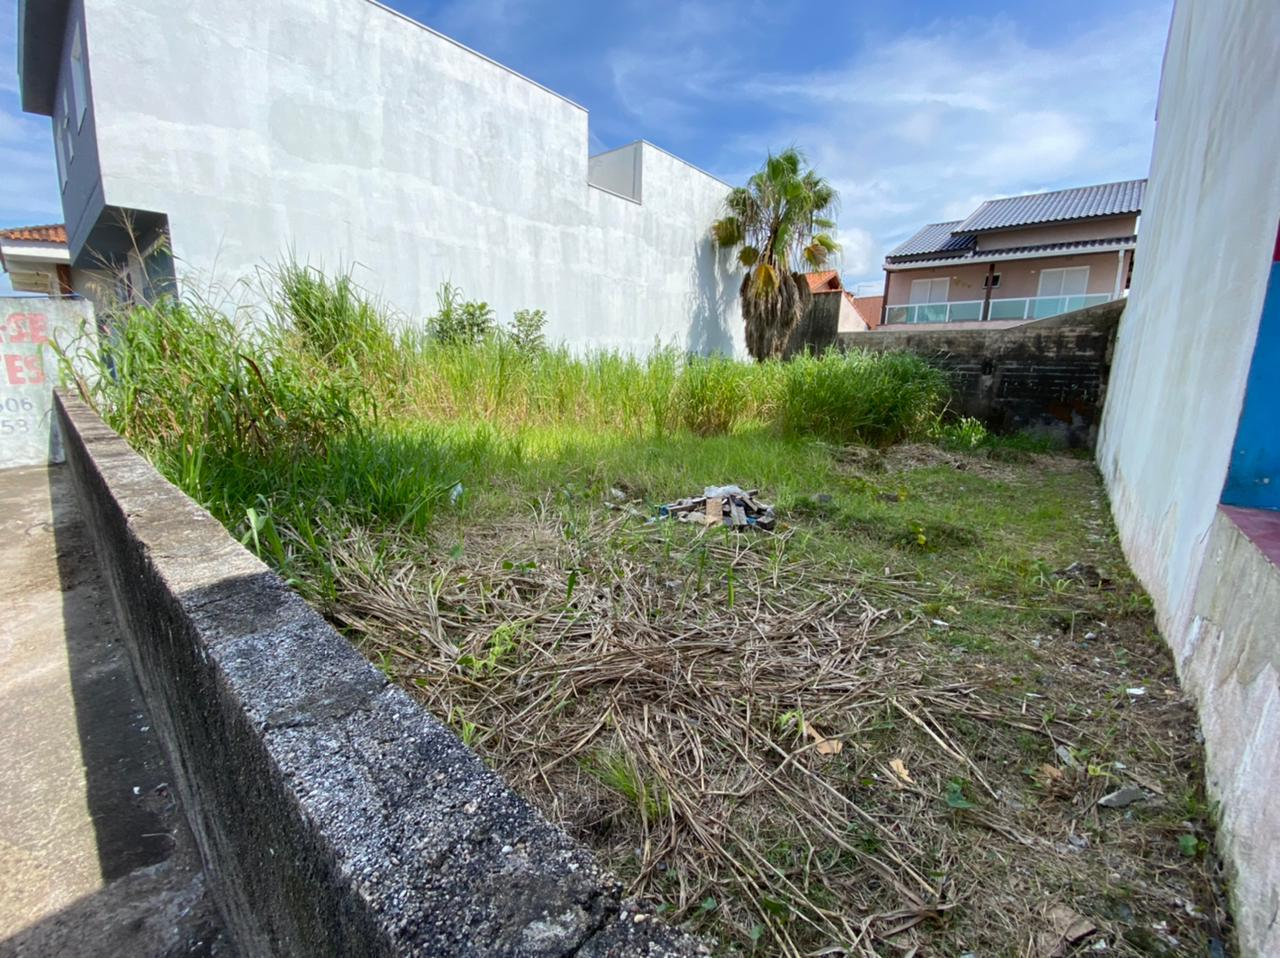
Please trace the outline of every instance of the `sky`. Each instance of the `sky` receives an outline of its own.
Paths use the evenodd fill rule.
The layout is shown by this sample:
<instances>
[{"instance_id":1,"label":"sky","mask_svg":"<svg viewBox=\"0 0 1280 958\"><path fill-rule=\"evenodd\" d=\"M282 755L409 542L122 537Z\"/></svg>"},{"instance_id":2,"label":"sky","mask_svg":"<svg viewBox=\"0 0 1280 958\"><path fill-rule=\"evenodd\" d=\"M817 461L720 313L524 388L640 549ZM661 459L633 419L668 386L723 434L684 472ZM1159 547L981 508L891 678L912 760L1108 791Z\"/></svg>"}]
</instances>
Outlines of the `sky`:
<instances>
[{"instance_id":1,"label":"sky","mask_svg":"<svg viewBox=\"0 0 1280 958\"><path fill-rule=\"evenodd\" d=\"M1154 130L1155 98L1173 0L1009 0L980 6L935 0L849 0L821 5L797 0L693 0L681 3L646 0L391 0L390 5L588 108L592 153L643 138L736 186L759 167L768 152L794 146L839 190L840 268L847 282L879 283L883 255L925 223L965 217L984 199L1146 176ZM0 0L0 226L61 221L49 120L22 114L18 106L15 47L16 0Z\"/></svg>"}]
</instances>

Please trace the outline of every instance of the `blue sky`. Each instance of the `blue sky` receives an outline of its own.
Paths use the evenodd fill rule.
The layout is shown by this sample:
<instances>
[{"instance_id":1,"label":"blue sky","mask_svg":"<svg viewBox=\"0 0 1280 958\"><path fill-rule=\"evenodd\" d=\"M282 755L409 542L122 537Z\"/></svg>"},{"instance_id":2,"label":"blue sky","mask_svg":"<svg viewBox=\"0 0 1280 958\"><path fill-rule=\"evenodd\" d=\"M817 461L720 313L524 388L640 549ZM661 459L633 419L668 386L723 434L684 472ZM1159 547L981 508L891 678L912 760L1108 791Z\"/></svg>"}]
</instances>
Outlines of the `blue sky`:
<instances>
[{"instance_id":1,"label":"blue sky","mask_svg":"<svg viewBox=\"0 0 1280 958\"><path fill-rule=\"evenodd\" d=\"M929 0L863 0L823 5L782 0L694 0L682 4L649 0L394 0L389 4L589 108L593 152L643 137L734 184L742 181L769 151L795 144L841 192L842 268L848 280L877 280L883 254L925 222L962 217L985 198L1146 176L1154 128L1155 97L1172 0L1138 0L1122 5L1099 0L995 2L980 7ZM15 58L16 0L0 2L0 225L61 221L48 120L24 115L18 110Z\"/></svg>"}]
</instances>

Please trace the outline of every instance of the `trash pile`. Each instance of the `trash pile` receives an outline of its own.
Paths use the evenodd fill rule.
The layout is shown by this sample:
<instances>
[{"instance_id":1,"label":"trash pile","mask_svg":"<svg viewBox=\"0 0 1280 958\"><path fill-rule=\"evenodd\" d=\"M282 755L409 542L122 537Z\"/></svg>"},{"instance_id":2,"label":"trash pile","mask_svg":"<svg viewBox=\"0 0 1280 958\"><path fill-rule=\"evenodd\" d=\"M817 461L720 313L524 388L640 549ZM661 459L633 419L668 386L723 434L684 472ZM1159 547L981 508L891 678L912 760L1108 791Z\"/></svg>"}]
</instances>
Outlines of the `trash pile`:
<instances>
[{"instance_id":1,"label":"trash pile","mask_svg":"<svg viewBox=\"0 0 1280 958\"><path fill-rule=\"evenodd\" d=\"M759 490L744 490L736 485L705 487L703 495L686 498L661 506L658 511L657 520L673 518L679 521L697 523L707 526L720 525L736 528L752 527L769 531L773 529L776 521L773 507L754 498Z\"/></svg>"}]
</instances>

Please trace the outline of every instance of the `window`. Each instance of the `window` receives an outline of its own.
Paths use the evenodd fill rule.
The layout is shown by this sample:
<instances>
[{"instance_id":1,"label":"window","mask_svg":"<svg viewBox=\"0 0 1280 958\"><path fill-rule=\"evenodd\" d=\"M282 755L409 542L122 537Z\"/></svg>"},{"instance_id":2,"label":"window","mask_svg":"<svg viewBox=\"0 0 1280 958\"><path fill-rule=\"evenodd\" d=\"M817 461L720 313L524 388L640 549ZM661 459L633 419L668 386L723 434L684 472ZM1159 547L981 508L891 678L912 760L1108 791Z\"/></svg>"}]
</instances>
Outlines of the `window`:
<instances>
[{"instance_id":1,"label":"window","mask_svg":"<svg viewBox=\"0 0 1280 958\"><path fill-rule=\"evenodd\" d=\"M54 138L55 154L60 186L64 191L67 183L67 163L64 154L63 139L57 120L54 120Z\"/></svg>"},{"instance_id":2,"label":"window","mask_svg":"<svg viewBox=\"0 0 1280 958\"><path fill-rule=\"evenodd\" d=\"M65 191L69 175L69 167L74 155L74 149L69 127L68 102L68 96L64 86L60 100L59 109L55 111L53 119L53 135L60 186Z\"/></svg>"},{"instance_id":3,"label":"window","mask_svg":"<svg viewBox=\"0 0 1280 958\"><path fill-rule=\"evenodd\" d=\"M984 288L1000 288L1001 273L995 273L984 276Z\"/></svg>"},{"instance_id":4,"label":"window","mask_svg":"<svg viewBox=\"0 0 1280 958\"><path fill-rule=\"evenodd\" d=\"M87 111L87 95L86 76L84 63L81 27L77 22L73 37L70 62L77 133L82 125Z\"/></svg>"},{"instance_id":5,"label":"window","mask_svg":"<svg viewBox=\"0 0 1280 958\"><path fill-rule=\"evenodd\" d=\"M74 158L74 141L71 130L71 119L69 94L67 89L64 85L62 100L62 112L61 129L64 142L64 149L68 167Z\"/></svg>"},{"instance_id":6,"label":"window","mask_svg":"<svg viewBox=\"0 0 1280 958\"><path fill-rule=\"evenodd\" d=\"M910 304L943 303L947 302L949 291L949 278L912 280L910 292Z\"/></svg>"},{"instance_id":7,"label":"window","mask_svg":"<svg viewBox=\"0 0 1280 958\"><path fill-rule=\"evenodd\" d=\"M1089 266L1068 268L1043 270L1040 275L1038 297L1082 296L1087 293Z\"/></svg>"}]
</instances>

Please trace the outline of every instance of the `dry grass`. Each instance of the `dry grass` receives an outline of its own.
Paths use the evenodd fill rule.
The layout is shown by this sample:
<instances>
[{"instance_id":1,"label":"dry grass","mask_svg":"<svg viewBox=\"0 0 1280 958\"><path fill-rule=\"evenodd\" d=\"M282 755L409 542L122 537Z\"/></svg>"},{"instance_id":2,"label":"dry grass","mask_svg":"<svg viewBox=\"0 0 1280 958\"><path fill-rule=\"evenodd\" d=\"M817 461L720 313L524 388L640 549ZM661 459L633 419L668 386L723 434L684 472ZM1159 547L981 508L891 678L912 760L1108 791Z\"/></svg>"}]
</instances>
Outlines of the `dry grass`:
<instances>
[{"instance_id":1,"label":"dry grass","mask_svg":"<svg viewBox=\"0 0 1280 958\"><path fill-rule=\"evenodd\" d=\"M331 613L392 676L448 721L522 793L600 854L636 894L674 922L716 937L726 947L773 954L955 954L1050 956L1072 951L1055 937L1053 908L1064 906L1098 928L1074 948L1120 955L1203 954L1211 941L1229 940L1207 845L1212 833L1201 794L1194 724L1142 601L1106 536L1091 533L1085 560L1119 571L1113 581L1038 574L1011 591L994 578L949 572L951 564L973 562L973 548L922 556L796 508L789 528L771 537L641 522L632 512L549 495L521 515L497 520L474 515L465 525L465 547L448 557L424 545L418 553L353 534L334 557L339 599ZM998 465L914 447L867 473L937 494L948 467L966 484L984 470L1030 483L1067 476L1058 494L1079 498L1081 528L1099 529L1096 480L1086 464L1059 458ZM1100 809L1097 799L1128 783L1145 788L1151 798L1126 810ZM958 491L946 514L985 508Z\"/></svg>"}]
</instances>

